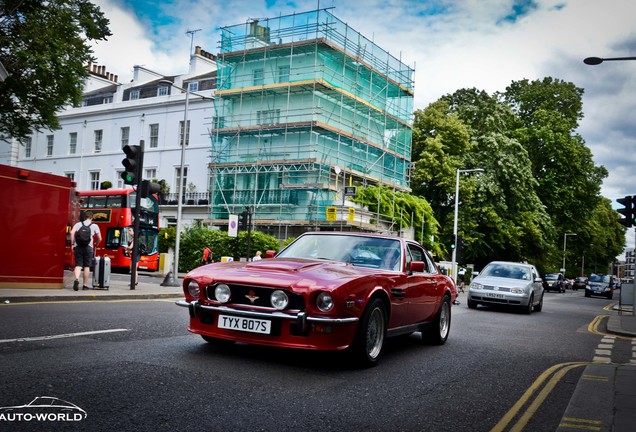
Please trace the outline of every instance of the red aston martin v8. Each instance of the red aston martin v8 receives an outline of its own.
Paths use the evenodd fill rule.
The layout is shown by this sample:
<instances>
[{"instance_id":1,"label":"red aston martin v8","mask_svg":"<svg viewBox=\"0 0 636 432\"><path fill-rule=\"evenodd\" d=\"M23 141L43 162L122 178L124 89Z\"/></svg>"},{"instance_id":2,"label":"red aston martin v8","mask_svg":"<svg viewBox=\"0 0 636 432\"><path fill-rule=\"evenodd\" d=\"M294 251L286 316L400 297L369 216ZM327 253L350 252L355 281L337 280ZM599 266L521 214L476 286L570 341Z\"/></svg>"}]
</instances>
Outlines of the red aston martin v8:
<instances>
[{"instance_id":1,"label":"red aston martin v8","mask_svg":"<svg viewBox=\"0 0 636 432\"><path fill-rule=\"evenodd\" d=\"M457 295L455 283L448 277L441 274L427 251L416 242L396 237L362 233L314 232L303 234L273 258L252 262L213 263L193 270L186 275L183 282L185 299L176 303L189 309L190 318L189 331L201 335L208 343L223 344L237 342L313 350L349 350L365 366L376 365L387 337L421 332L423 340L438 345L444 344L448 338L451 320L451 307Z\"/></svg>"}]
</instances>

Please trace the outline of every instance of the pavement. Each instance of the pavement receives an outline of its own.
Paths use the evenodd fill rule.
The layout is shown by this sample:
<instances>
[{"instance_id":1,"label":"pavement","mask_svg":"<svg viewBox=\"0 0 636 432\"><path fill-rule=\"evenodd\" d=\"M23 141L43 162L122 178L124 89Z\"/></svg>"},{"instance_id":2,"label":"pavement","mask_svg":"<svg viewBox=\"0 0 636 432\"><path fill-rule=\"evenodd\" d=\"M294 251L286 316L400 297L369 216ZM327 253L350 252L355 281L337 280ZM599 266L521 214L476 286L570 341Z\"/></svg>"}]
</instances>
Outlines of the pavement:
<instances>
[{"instance_id":1,"label":"pavement","mask_svg":"<svg viewBox=\"0 0 636 432\"><path fill-rule=\"evenodd\" d=\"M614 432L633 432L636 428L636 361L632 360L632 364L592 363L586 365L556 432L587 431ZM181 286L183 274L175 279L171 274L166 277L160 274L150 273L143 274L153 278L140 278L141 282L131 291L128 278L122 281L112 279L108 289L96 289L73 291L72 287L73 277L68 271L65 275L65 289L0 289L0 304L67 301L130 300L184 298ZM616 337L636 338L636 317L632 306L619 306L617 301L607 323L607 332ZM636 359L636 342L634 342L634 356Z\"/></svg>"}]
</instances>

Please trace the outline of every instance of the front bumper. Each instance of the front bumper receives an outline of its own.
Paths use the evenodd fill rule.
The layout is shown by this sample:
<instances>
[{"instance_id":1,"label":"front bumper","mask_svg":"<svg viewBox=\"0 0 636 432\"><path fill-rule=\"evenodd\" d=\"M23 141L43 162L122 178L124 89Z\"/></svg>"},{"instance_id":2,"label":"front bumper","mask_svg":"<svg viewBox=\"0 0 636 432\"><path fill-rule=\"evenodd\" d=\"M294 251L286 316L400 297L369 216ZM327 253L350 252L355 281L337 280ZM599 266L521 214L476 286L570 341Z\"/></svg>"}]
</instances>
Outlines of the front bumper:
<instances>
[{"instance_id":1,"label":"front bumper","mask_svg":"<svg viewBox=\"0 0 636 432\"><path fill-rule=\"evenodd\" d=\"M471 301L482 304L501 305L506 305L519 306L528 304L529 298L527 294L515 294L507 292L506 294L499 293L499 297L493 296L492 291L484 290L470 290L468 296Z\"/></svg>"},{"instance_id":2,"label":"front bumper","mask_svg":"<svg viewBox=\"0 0 636 432\"><path fill-rule=\"evenodd\" d=\"M300 331L305 331L307 323L328 324L339 324L354 323L360 320L356 317L340 318L310 317L303 310L295 313L281 312L264 312L248 310L244 310L223 306L200 305L197 300L190 302L183 300L179 300L175 302L178 306L187 307L191 318L196 318L198 314L198 310L205 310L253 318L268 319L280 319L296 321Z\"/></svg>"}]
</instances>

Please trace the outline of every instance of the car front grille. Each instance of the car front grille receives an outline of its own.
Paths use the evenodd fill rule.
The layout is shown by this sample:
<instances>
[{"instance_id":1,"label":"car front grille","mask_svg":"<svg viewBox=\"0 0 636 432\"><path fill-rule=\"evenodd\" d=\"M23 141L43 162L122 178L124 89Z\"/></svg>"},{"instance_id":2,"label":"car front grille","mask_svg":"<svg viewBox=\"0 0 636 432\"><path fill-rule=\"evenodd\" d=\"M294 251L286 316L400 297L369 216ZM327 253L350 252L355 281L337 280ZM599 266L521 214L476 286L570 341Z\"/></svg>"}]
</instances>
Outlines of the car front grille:
<instances>
[{"instance_id":1,"label":"car front grille","mask_svg":"<svg viewBox=\"0 0 636 432\"><path fill-rule=\"evenodd\" d=\"M490 290L502 292L510 292L510 288L487 285L484 285L483 288L485 290Z\"/></svg>"},{"instance_id":2,"label":"car front grille","mask_svg":"<svg viewBox=\"0 0 636 432\"><path fill-rule=\"evenodd\" d=\"M270 299L271 294L278 288L236 284L227 284L230 288L231 292L231 296L229 304L270 308L272 307ZM284 290L287 294L289 298L288 310L294 310L305 311L305 303L304 298L300 295ZM215 289L218 284L214 284L206 287L206 295L209 300L216 301L214 294Z\"/></svg>"}]
</instances>

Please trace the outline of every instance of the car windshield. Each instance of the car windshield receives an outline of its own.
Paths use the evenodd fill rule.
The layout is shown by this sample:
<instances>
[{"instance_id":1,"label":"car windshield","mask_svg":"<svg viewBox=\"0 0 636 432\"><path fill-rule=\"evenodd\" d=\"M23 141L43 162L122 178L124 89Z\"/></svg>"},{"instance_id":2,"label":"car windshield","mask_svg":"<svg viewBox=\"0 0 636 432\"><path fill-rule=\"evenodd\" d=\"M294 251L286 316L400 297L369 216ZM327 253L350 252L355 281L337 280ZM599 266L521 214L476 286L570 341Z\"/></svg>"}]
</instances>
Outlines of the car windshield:
<instances>
[{"instance_id":1,"label":"car windshield","mask_svg":"<svg viewBox=\"0 0 636 432\"><path fill-rule=\"evenodd\" d=\"M496 277L509 278L523 280L530 280L530 273L527 267L511 264L493 263L485 267L480 274L480 276L489 276Z\"/></svg>"},{"instance_id":2,"label":"car windshield","mask_svg":"<svg viewBox=\"0 0 636 432\"><path fill-rule=\"evenodd\" d=\"M589 279L590 282L605 283L609 283L610 281L611 276L609 275L602 275L592 274Z\"/></svg>"},{"instance_id":3,"label":"car windshield","mask_svg":"<svg viewBox=\"0 0 636 432\"><path fill-rule=\"evenodd\" d=\"M402 259L402 254L400 241L396 239L390 239L359 236L353 236L336 234L332 235L318 235L306 234L300 237L277 255L277 257L292 258L300 258L330 260L345 262L358 266L391 270L400 270Z\"/></svg>"},{"instance_id":4,"label":"car windshield","mask_svg":"<svg viewBox=\"0 0 636 432\"><path fill-rule=\"evenodd\" d=\"M551 274L546 274L545 279L548 280L558 280L559 274L557 273L553 273Z\"/></svg>"},{"instance_id":5,"label":"car windshield","mask_svg":"<svg viewBox=\"0 0 636 432\"><path fill-rule=\"evenodd\" d=\"M576 280L578 282L585 282L587 278L585 277L577 277Z\"/></svg>"}]
</instances>

